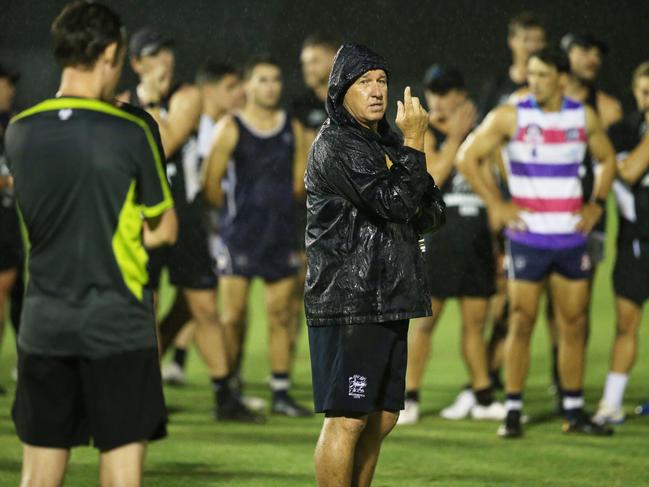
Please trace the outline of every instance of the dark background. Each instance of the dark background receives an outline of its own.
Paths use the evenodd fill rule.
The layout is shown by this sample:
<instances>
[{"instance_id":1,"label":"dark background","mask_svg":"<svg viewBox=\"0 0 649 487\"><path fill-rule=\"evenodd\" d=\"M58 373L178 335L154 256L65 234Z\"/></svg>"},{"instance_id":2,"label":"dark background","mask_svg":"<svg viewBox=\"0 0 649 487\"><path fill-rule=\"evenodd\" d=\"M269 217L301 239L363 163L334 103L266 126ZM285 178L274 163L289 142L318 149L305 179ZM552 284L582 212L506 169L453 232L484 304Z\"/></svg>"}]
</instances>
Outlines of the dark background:
<instances>
[{"instance_id":1,"label":"dark background","mask_svg":"<svg viewBox=\"0 0 649 487\"><path fill-rule=\"evenodd\" d=\"M545 20L550 41L556 42L568 31L590 31L606 41L611 48L601 76L601 87L621 98L628 110L633 102L628 88L631 70L649 57L649 0L597 0L587 1L549 0L544 2L513 0L444 0L415 2L388 0L330 0L310 1L288 0L104 0L118 11L130 32L146 24L167 33L177 40L177 79L191 80L197 66L208 56L224 61L240 63L254 53L271 53L285 69L285 100L289 100L302 88L299 61L300 44L307 34L320 30L335 31L345 40L365 43L387 57L393 73L392 96L394 100L406 83L418 86L425 68L433 62L453 63L464 71L470 90L475 93L484 79L492 73L506 69L510 61L506 43L508 18L523 10L534 10ZM0 62L22 72L16 106L24 107L55 93L59 74L49 51L49 25L66 1L52 0L0 0ZM129 86L136 82L129 67L125 67L122 86Z\"/></svg>"}]
</instances>

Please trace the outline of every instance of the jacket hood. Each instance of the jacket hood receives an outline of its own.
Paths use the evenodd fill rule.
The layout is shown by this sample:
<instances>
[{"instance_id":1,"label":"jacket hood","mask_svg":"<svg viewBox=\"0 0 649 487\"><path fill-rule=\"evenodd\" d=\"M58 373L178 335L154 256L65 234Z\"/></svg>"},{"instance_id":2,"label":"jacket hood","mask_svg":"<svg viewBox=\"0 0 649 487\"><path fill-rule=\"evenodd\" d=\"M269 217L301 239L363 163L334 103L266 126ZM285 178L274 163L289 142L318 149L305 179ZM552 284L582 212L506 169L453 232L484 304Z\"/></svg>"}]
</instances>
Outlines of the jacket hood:
<instances>
[{"instance_id":1,"label":"jacket hood","mask_svg":"<svg viewBox=\"0 0 649 487\"><path fill-rule=\"evenodd\" d=\"M326 107L327 113L332 122L338 125L350 125L361 127L359 123L351 116L343 106L344 97L350 86L361 76L370 70L381 69L385 71L389 79L390 75L386 60L381 56L364 45L347 43L343 45L337 52L329 79ZM385 117L379 123L379 134L384 137L391 131Z\"/></svg>"}]
</instances>

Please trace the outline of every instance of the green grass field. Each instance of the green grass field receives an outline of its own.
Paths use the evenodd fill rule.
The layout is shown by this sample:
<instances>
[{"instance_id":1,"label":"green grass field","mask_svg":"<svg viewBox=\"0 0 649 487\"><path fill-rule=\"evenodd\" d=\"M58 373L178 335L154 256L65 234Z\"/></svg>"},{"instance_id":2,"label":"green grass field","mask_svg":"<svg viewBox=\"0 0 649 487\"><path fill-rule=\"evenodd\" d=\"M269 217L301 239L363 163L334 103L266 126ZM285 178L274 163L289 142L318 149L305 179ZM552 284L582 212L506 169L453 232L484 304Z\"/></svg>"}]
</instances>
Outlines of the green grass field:
<instances>
[{"instance_id":1,"label":"green grass field","mask_svg":"<svg viewBox=\"0 0 649 487\"><path fill-rule=\"evenodd\" d=\"M560 431L560 420L552 416L553 401L547 390L549 382L549 350L544 321L539 321L534 339L532 365L526 393L526 409L532 418L521 441L506 441L495 437L496 424L469 421L450 422L438 418L438 412L452 401L466 377L459 353L458 314L455 303L449 303L434 339L433 355L428 367L422 399L424 418L419 425L397 428L385 443L374 483L375 487L458 486L649 486L649 418L631 418L610 438L566 437ZM212 419L212 397L204 367L193 351L189 359L189 383L185 388L166 389L168 404L176 411L170 418L168 439L150 445L146 465L144 486L314 486L312 454L323 418L301 419L269 418L268 424L259 426L214 423ZM592 410L601 396L614 328L614 315L610 277L614 248L609 241L607 262L600 269L596 283L586 382L586 397ZM15 360L13 336L7 332L0 361L0 383L8 387L8 394L0 398L0 486L18 485L21 460L21 446L15 435L9 412L14 388L9 375ZM244 371L250 394L268 398L270 394L264 384L268 371L266 347L266 326L261 296L261 286L256 283L251 298L251 331ZM630 381L626 398L627 413L649 396L649 314L645 312L638 363ZM97 453L89 448L74 449L67 477L66 486L88 486L97 484ZM294 379L296 397L305 403L311 401L308 346L303 332Z\"/></svg>"}]
</instances>

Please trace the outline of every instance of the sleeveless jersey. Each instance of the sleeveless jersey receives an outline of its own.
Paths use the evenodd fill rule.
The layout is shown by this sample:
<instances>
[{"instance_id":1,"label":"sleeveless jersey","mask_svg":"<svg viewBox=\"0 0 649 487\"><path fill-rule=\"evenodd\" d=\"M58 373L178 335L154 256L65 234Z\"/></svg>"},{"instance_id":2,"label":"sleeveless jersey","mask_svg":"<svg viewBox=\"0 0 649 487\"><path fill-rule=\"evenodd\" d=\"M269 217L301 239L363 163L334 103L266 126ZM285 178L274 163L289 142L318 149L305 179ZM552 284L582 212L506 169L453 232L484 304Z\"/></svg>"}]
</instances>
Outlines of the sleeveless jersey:
<instances>
[{"instance_id":1,"label":"sleeveless jersey","mask_svg":"<svg viewBox=\"0 0 649 487\"><path fill-rule=\"evenodd\" d=\"M508 183L513 202L525 210L520 213L528 230L522 231L507 230L506 234L512 241L539 248L558 249L575 247L586 243L586 237L575 229L580 217L576 213L582 209L583 198L580 169L586 150L585 110L584 105L568 98L564 98L561 110L557 112L542 112L534 97L530 96L517 103L517 128L513 138L505 148L509 176Z\"/></svg>"},{"instance_id":2,"label":"sleeveless jersey","mask_svg":"<svg viewBox=\"0 0 649 487\"><path fill-rule=\"evenodd\" d=\"M296 245L295 233L296 211L293 193L293 165L295 142L290 118L284 112L278 128L269 132L260 132L249 125L239 116L234 117L239 133L238 142L232 155L223 184L225 196L219 219L219 234L227 246L242 252L255 253L262 253L276 249L295 249Z\"/></svg>"}]
</instances>

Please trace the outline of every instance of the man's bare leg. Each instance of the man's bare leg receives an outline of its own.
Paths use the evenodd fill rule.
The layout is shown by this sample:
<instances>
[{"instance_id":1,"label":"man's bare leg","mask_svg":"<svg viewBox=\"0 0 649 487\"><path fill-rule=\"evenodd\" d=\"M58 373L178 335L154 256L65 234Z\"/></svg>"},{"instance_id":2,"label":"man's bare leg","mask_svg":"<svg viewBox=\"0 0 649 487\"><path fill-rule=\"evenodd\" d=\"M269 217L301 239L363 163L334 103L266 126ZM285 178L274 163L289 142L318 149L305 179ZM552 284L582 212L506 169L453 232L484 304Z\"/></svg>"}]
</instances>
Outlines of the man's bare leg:
<instances>
[{"instance_id":1,"label":"man's bare leg","mask_svg":"<svg viewBox=\"0 0 649 487\"><path fill-rule=\"evenodd\" d=\"M146 449L146 443L132 443L104 452L100 454L100 483L101 487L139 487L141 484L144 460Z\"/></svg>"},{"instance_id":2,"label":"man's bare leg","mask_svg":"<svg viewBox=\"0 0 649 487\"><path fill-rule=\"evenodd\" d=\"M237 365L237 361L242 345L241 339L244 335L247 305L250 283L249 279L241 276L221 276L219 279L219 289L222 306L222 320L224 328L227 346L229 368L234 371Z\"/></svg>"},{"instance_id":3,"label":"man's bare leg","mask_svg":"<svg viewBox=\"0 0 649 487\"><path fill-rule=\"evenodd\" d=\"M351 487L353 478L356 447L360 437L366 426L368 420L368 416L348 417L341 416L326 416L323 425L315 451L315 466L317 483L318 487Z\"/></svg>"},{"instance_id":4,"label":"man's bare leg","mask_svg":"<svg viewBox=\"0 0 649 487\"><path fill-rule=\"evenodd\" d=\"M297 275L293 301L294 305L293 316L294 316L293 325L291 328L291 344L290 369L293 370L297 354L298 342L302 326L302 319L304 315L304 290L306 275L306 256L304 252L300 252L300 261L301 263Z\"/></svg>"},{"instance_id":5,"label":"man's bare leg","mask_svg":"<svg viewBox=\"0 0 649 487\"><path fill-rule=\"evenodd\" d=\"M387 411L378 411L380 412L371 413L368 417L366 425L358 440L355 451L352 486L357 487L369 487L373 477L379 457L381 445L383 441L392 430L396 424L399 414Z\"/></svg>"},{"instance_id":6,"label":"man's bare leg","mask_svg":"<svg viewBox=\"0 0 649 487\"><path fill-rule=\"evenodd\" d=\"M484 329L487 316L488 300L484 298L465 297L460 300L460 304L462 319L462 354L470 376L472 385L474 391L480 391L486 389L490 389L491 383L488 372L486 350L486 344L484 338Z\"/></svg>"},{"instance_id":7,"label":"man's bare leg","mask_svg":"<svg viewBox=\"0 0 649 487\"><path fill-rule=\"evenodd\" d=\"M2 343L2 339L4 332L4 320L6 312L6 303L7 303L13 287L15 283L17 275L17 271L13 269L0 272L0 344Z\"/></svg>"},{"instance_id":8,"label":"man's bare leg","mask_svg":"<svg viewBox=\"0 0 649 487\"><path fill-rule=\"evenodd\" d=\"M27 445L23 445L23 458L21 487L58 487L62 486L66 468L69 459L70 453L69 449L46 448Z\"/></svg>"}]
</instances>

